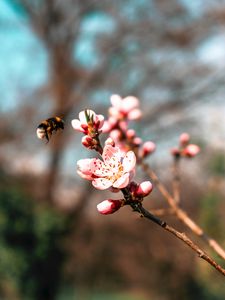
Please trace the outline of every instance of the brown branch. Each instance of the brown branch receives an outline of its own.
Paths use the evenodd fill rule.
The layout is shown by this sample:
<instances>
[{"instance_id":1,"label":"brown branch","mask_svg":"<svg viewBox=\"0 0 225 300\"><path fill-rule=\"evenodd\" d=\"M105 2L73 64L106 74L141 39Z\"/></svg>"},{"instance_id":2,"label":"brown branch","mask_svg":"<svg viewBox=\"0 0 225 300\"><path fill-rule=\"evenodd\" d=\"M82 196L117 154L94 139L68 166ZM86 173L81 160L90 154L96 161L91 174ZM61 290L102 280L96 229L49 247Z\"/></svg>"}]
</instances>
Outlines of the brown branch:
<instances>
[{"instance_id":1,"label":"brown branch","mask_svg":"<svg viewBox=\"0 0 225 300\"><path fill-rule=\"evenodd\" d=\"M173 180L172 184L173 188L173 196L174 200L177 204L180 203L180 181L179 166L180 158L178 157L174 157L173 170Z\"/></svg>"},{"instance_id":2,"label":"brown branch","mask_svg":"<svg viewBox=\"0 0 225 300\"><path fill-rule=\"evenodd\" d=\"M174 198L173 198L165 187L160 181L158 177L154 171L150 168L148 164L142 162L141 164L142 168L154 182L158 188L161 193L164 197L170 206L174 211L174 213L180 221L181 221L192 230L195 234L203 239L221 258L225 259L225 252L223 248L213 239L205 234L202 228L195 223L187 214L184 210L177 206L177 205Z\"/></svg>"},{"instance_id":3,"label":"brown branch","mask_svg":"<svg viewBox=\"0 0 225 300\"><path fill-rule=\"evenodd\" d=\"M174 214L174 210L171 208L166 208L168 209L164 208L160 208L162 209L151 209L151 213L156 216L172 215Z\"/></svg>"},{"instance_id":4,"label":"brown branch","mask_svg":"<svg viewBox=\"0 0 225 300\"><path fill-rule=\"evenodd\" d=\"M159 219L144 208L140 202L136 203L135 204L134 202L129 205L133 208L133 210L138 212L144 217L152 221L158 225L162 228L169 232L182 241L194 251L198 254L198 256L206 261L218 271L223 275L225 276L225 269L224 269L218 264L208 255L194 243L191 239L187 237L185 233L181 233L171 226L167 225L166 222L163 221Z\"/></svg>"}]
</instances>

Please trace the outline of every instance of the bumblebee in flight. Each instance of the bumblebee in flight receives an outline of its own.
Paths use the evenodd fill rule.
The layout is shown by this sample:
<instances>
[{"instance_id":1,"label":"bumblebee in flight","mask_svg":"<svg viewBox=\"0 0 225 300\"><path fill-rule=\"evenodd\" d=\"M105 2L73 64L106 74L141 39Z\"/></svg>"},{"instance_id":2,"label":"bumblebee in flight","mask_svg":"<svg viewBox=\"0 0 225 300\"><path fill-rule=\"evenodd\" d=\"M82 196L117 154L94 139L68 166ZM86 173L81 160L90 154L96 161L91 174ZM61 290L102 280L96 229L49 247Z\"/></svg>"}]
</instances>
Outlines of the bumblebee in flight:
<instances>
[{"instance_id":1,"label":"bumblebee in flight","mask_svg":"<svg viewBox=\"0 0 225 300\"><path fill-rule=\"evenodd\" d=\"M39 126L37 127L37 131L36 131L38 139L42 139L46 138L47 142L48 142L53 132L61 129L63 130L64 128L64 121L59 117L51 117L53 118L49 118L41 122Z\"/></svg>"}]
</instances>

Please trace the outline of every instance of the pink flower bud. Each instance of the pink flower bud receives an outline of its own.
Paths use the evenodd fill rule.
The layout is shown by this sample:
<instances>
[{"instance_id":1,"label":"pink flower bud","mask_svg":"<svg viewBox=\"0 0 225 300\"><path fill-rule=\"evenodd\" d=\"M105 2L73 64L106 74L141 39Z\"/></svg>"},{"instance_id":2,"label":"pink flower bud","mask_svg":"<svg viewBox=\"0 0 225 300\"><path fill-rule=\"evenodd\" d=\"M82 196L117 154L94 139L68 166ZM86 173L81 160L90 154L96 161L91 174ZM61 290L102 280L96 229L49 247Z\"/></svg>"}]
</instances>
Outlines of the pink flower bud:
<instances>
[{"instance_id":1,"label":"pink flower bud","mask_svg":"<svg viewBox=\"0 0 225 300\"><path fill-rule=\"evenodd\" d=\"M90 136L86 135L84 137L83 135L82 141L82 145L87 148L91 149L93 147L94 143L93 137L92 139Z\"/></svg>"},{"instance_id":2,"label":"pink flower bud","mask_svg":"<svg viewBox=\"0 0 225 300\"><path fill-rule=\"evenodd\" d=\"M152 142L152 141L148 141L144 143L141 150L141 157L145 157L150 154L151 154L155 151L156 147L155 143Z\"/></svg>"},{"instance_id":3,"label":"pink flower bud","mask_svg":"<svg viewBox=\"0 0 225 300\"><path fill-rule=\"evenodd\" d=\"M142 115L142 113L138 107L139 107L139 99L133 96L129 96L123 99L118 95L112 95L111 97L111 101L112 107L109 108L109 115L112 116L118 120L135 120L139 119Z\"/></svg>"},{"instance_id":4,"label":"pink flower bud","mask_svg":"<svg viewBox=\"0 0 225 300\"><path fill-rule=\"evenodd\" d=\"M142 116L142 111L141 113L140 109L133 109L135 110L131 110L128 114L128 117L126 117L130 120L137 120L141 118Z\"/></svg>"},{"instance_id":5,"label":"pink flower bud","mask_svg":"<svg viewBox=\"0 0 225 300\"><path fill-rule=\"evenodd\" d=\"M103 126L102 126L101 130L103 133L107 133L111 131L114 127L115 128L118 121L117 118L111 117L109 117L109 119L105 121L104 122Z\"/></svg>"},{"instance_id":6,"label":"pink flower bud","mask_svg":"<svg viewBox=\"0 0 225 300\"><path fill-rule=\"evenodd\" d=\"M110 117L111 117L118 120L119 119L121 118L121 114L119 110L114 107L110 107L108 110Z\"/></svg>"},{"instance_id":7,"label":"pink flower bud","mask_svg":"<svg viewBox=\"0 0 225 300\"><path fill-rule=\"evenodd\" d=\"M197 155L200 151L200 147L194 144L190 144L183 150L183 154L188 157L193 157Z\"/></svg>"},{"instance_id":8,"label":"pink flower bud","mask_svg":"<svg viewBox=\"0 0 225 300\"><path fill-rule=\"evenodd\" d=\"M142 143L142 139L139 137L135 137L133 140L133 144L138 146Z\"/></svg>"},{"instance_id":9,"label":"pink flower bud","mask_svg":"<svg viewBox=\"0 0 225 300\"><path fill-rule=\"evenodd\" d=\"M153 186L151 182L149 181L146 181L142 182L139 186L138 184L137 188L135 192L135 195L141 197L145 197L150 194L153 188Z\"/></svg>"},{"instance_id":10,"label":"pink flower bud","mask_svg":"<svg viewBox=\"0 0 225 300\"><path fill-rule=\"evenodd\" d=\"M115 94L110 97L111 103L112 105L118 109L120 108L122 101L122 99L119 95Z\"/></svg>"},{"instance_id":11,"label":"pink flower bud","mask_svg":"<svg viewBox=\"0 0 225 300\"><path fill-rule=\"evenodd\" d=\"M128 127L128 125L127 121L120 121L119 124L120 129L123 131L127 131Z\"/></svg>"},{"instance_id":12,"label":"pink flower bud","mask_svg":"<svg viewBox=\"0 0 225 300\"><path fill-rule=\"evenodd\" d=\"M136 182L132 181L131 183L130 181L129 187L128 185L129 190L133 195L137 189L138 186Z\"/></svg>"},{"instance_id":13,"label":"pink flower bud","mask_svg":"<svg viewBox=\"0 0 225 300\"><path fill-rule=\"evenodd\" d=\"M107 199L109 200L105 200L98 204L97 207L98 212L105 215L114 213L115 211L119 210L123 203L123 199L119 200Z\"/></svg>"},{"instance_id":14,"label":"pink flower bud","mask_svg":"<svg viewBox=\"0 0 225 300\"><path fill-rule=\"evenodd\" d=\"M121 102L121 108L120 106L121 111L125 112L123 113L128 113L132 111L138 107L139 105L139 99L133 96L128 96L124 98Z\"/></svg>"},{"instance_id":15,"label":"pink flower bud","mask_svg":"<svg viewBox=\"0 0 225 300\"><path fill-rule=\"evenodd\" d=\"M110 132L111 128L112 130L110 123L107 121L105 121L101 129L103 133L107 133Z\"/></svg>"},{"instance_id":16,"label":"pink flower bud","mask_svg":"<svg viewBox=\"0 0 225 300\"><path fill-rule=\"evenodd\" d=\"M182 133L179 138L179 141L181 146L185 146L189 143L190 139L190 135L187 133Z\"/></svg>"},{"instance_id":17,"label":"pink flower bud","mask_svg":"<svg viewBox=\"0 0 225 300\"><path fill-rule=\"evenodd\" d=\"M134 138L136 134L135 130L131 129L128 129L126 133L127 138L130 139Z\"/></svg>"},{"instance_id":18,"label":"pink flower bud","mask_svg":"<svg viewBox=\"0 0 225 300\"><path fill-rule=\"evenodd\" d=\"M120 130L116 129L115 129L110 132L110 136L114 141L118 141L121 137L121 133Z\"/></svg>"}]
</instances>

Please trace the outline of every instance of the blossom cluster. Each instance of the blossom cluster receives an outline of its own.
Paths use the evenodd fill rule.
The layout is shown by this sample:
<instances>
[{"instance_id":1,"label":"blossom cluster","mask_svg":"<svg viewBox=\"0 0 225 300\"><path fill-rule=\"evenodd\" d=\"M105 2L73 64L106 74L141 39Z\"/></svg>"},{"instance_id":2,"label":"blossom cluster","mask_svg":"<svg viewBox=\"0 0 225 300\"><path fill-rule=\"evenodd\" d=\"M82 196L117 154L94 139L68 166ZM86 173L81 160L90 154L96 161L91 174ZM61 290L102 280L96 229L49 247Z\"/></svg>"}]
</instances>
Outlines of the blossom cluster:
<instances>
[{"instance_id":1,"label":"blossom cluster","mask_svg":"<svg viewBox=\"0 0 225 300\"><path fill-rule=\"evenodd\" d=\"M119 199L108 199L103 201L97 205L98 211L102 214L111 214L118 210L123 206L127 204L143 202L141 201L152 192L153 186L150 181L145 181L139 184L133 181L135 173L136 165L149 155L155 151L156 147L155 143L149 140L144 142L137 135L134 129L129 128L129 122L140 119L142 115L139 105L139 101L136 97L130 96L123 99L118 95L111 95L111 106L109 109L109 115L107 120L101 115L97 114L93 111L88 109L80 112L79 119L72 120L72 127L76 130L84 134L82 141L83 146L89 149L97 151L101 158L90 158L82 159L77 162L77 173L83 178L90 181L95 188L101 190L109 189L112 193L122 192L123 197ZM172 149L172 155L179 156L194 157L199 151L198 146L189 143L190 137L186 133L180 136L180 147ZM98 136L102 133L108 134L103 147Z\"/></svg>"},{"instance_id":2,"label":"blossom cluster","mask_svg":"<svg viewBox=\"0 0 225 300\"><path fill-rule=\"evenodd\" d=\"M136 131L128 127L129 121L137 121L142 117L142 113L139 107L139 101L136 97L130 96L126 97L123 99L118 95L112 95L110 99L111 101L111 106L108 111L109 112L109 116L107 120L105 120L102 130L104 133L108 133L109 135L120 149L126 153L126 152L130 150L134 151L136 155L138 160L147 156L155 151L156 145L151 141L143 142L141 138L137 136Z\"/></svg>"},{"instance_id":3,"label":"blossom cluster","mask_svg":"<svg viewBox=\"0 0 225 300\"><path fill-rule=\"evenodd\" d=\"M171 151L172 155L173 155L178 158L179 157L183 156L184 157L190 158L194 157L200 152L200 148L198 145L194 144L190 144L190 135L187 133L182 133L179 138L179 147L177 148L172 148Z\"/></svg>"},{"instance_id":4,"label":"blossom cluster","mask_svg":"<svg viewBox=\"0 0 225 300\"><path fill-rule=\"evenodd\" d=\"M79 113L79 119L76 119L72 120L72 127L76 130L83 133L85 135L82 139L82 144L86 147L90 149L94 149L98 151L99 142L98 137L101 132L100 130L104 124L104 116L102 115L98 115L93 111L88 109Z\"/></svg>"}]
</instances>

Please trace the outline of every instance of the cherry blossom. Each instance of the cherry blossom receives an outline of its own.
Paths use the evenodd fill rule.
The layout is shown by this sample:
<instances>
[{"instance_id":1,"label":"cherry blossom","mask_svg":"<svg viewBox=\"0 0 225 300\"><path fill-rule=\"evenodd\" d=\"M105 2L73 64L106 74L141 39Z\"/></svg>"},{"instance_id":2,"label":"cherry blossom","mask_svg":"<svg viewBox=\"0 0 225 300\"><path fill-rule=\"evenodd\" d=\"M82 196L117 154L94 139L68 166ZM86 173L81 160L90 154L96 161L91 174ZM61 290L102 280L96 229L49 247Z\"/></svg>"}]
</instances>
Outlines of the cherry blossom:
<instances>
[{"instance_id":1,"label":"cherry blossom","mask_svg":"<svg viewBox=\"0 0 225 300\"><path fill-rule=\"evenodd\" d=\"M112 107L109 108L109 112L110 116L116 119L121 120L126 119L131 120L135 120L139 119L142 115L142 114L139 108L139 101L136 97L132 96L129 96L123 99L118 95L112 95L110 100L111 100Z\"/></svg>"},{"instance_id":2,"label":"cherry blossom","mask_svg":"<svg viewBox=\"0 0 225 300\"><path fill-rule=\"evenodd\" d=\"M171 149L171 153L175 158L179 158L180 156L190 158L194 157L200 152L200 148L198 145L194 144L189 144L190 139L190 135L187 133L182 133L179 138L179 148L173 148Z\"/></svg>"},{"instance_id":3,"label":"cherry blossom","mask_svg":"<svg viewBox=\"0 0 225 300\"><path fill-rule=\"evenodd\" d=\"M97 158L81 160L78 161L78 174L82 177L86 179L91 180L94 187L98 189L103 190L111 187L120 189L126 187L129 183L134 173L135 166L136 162L136 158L134 152L132 151L127 152L125 155L122 153L118 147L114 147L110 145L105 145L102 156L103 161Z\"/></svg>"}]
</instances>

